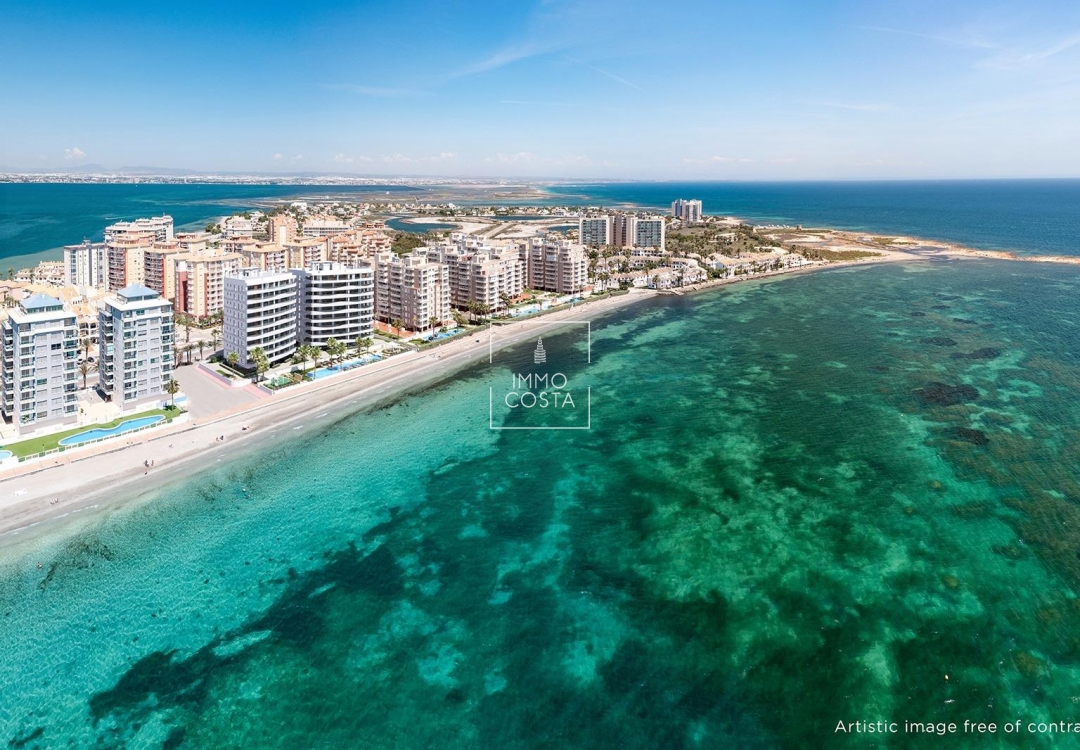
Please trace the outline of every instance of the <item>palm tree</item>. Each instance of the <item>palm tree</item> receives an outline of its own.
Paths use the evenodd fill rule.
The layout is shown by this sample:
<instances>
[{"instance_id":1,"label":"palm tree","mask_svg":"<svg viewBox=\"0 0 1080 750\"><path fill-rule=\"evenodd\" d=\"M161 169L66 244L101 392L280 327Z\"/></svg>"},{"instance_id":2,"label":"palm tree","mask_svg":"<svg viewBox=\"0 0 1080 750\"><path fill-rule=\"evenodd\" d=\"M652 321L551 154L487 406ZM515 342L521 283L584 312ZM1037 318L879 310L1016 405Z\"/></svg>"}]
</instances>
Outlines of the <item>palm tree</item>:
<instances>
[{"instance_id":1,"label":"palm tree","mask_svg":"<svg viewBox=\"0 0 1080 750\"><path fill-rule=\"evenodd\" d=\"M256 383L260 382L263 374L269 369L270 365L268 358L262 347L255 347L248 355L255 366L256 376Z\"/></svg>"},{"instance_id":2,"label":"palm tree","mask_svg":"<svg viewBox=\"0 0 1080 750\"><path fill-rule=\"evenodd\" d=\"M171 398L171 405L175 408L175 396L180 390L180 384L174 379L170 378L167 382L164 387L165 392L169 394Z\"/></svg>"},{"instance_id":3,"label":"palm tree","mask_svg":"<svg viewBox=\"0 0 1080 750\"><path fill-rule=\"evenodd\" d=\"M10 267L7 270L7 277L9 281L14 279L15 271L16 270Z\"/></svg>"},{"instance_id":4,"label":"palm tree","mask_svg":"<svg viewBox=\"0 0 1080 750\"><path fill-rule=\"evenodd\" d=\"M207 342L204 340L200 339L197 343L198 348L199 352L199 357L201 361L203 358L204 352Z\"/></svg>"},{"instance_id":5,"label":"palm tree","mask_svg":"<svg viewBox=\"0 0 1080 750\"><path fill-rule=\"evenodd\" d=\"M327 354L329 355L331 364L334 364L339 357L344 354L346 347L344 343L340 342L335 337L330 337L327 341L326 346Z\"/></svg>"},{"instance_id":6,"label":"palm tree","mask_svg":"<svg viewBox=\"0 0 1080 750\"><path fill-rule=\"evenodd\" d=\"M295 351L292 357L292 361L293 363L301 366L302 372L306 370L306 362L308 358L307 345L300 345Z\"/></svg>"},{"instance_id":7,"label":"palm tree","mask_svg":"<svg viewBox=\"0 0 1080 750\"><path fill-rule=\"evenodd\" d=\"M97 364L84 361L80 363L77 370L82 377L83 383L82 389L83 387L84 391L87 387L87 378L90 373L97 371L98 367Z\"/></svg>"},{"instance_id":8,"label":"palm tree","mask_svg":"<svg viewBox=\"0 0 1080 750\"><path fill-rule=\"evenodd\" d=\"M440 327L442 321L436 316L432 316L428 322L433 337L436 332L436 328Z\"/></svg>"},{"instance_id":9,"label":"palm tree","mask_svg":"<svg viewBox=\"0 0 1080 750\"><path fill-rule=\"evenodd\" d=\"M365 337L357 337L357 338L354 344L358 355L363 351L367 351L371 346L373 342L371 338Z\"/></svg>"},{"instance_id":10,"label":"palm tree","mask_svg":"<svg viewBox=\"0 0 1080 750\"><path fill-rule=\"evenodd\" d=\"M182 348L186 360L188 364L192 364L192 354L196 347L195 344L186 343Z\"/></svg>"},{"instance_id":11,"label":"palm tree","mask_svg":"<svg viewBox=\"0 0 1080 750\"><path fill-rule=\"evenodd\" d=\"M190 320L186 319L182 323L182 325L185 330L185 343L190 342L191 328L191 324Z\"/></svg>"},{"instance_id":12,"label":"palm tree","mask_svg":"<svg viewBox=\"0 0 1080 750\"><path fill-rule=\"evenodd\" d=\"M230 366L235 368L238 364L240 357L237 351L230 351L226 357L226 361Z\"/></svg>"},{"instance_id":13,"label":"palm tree","mask_svg":"<svg viewBox=\"0 0 1080 750\"><path fill-rule=\"evenodd\" d=\"M211 330L211 348L216 352L217 348L221 343L221 328L216 327Z\"/></svg>"},{"instance_id":14,"label":"palm tree","mask_svg":"<svg viewBox=\"0 0 1080 750\"><path fill-rule=\"evenodd\" d=\"M312 369L317 368L319 361L322 357L324 355L324 351L319 347L315 345L310 345L311 353L311 357L313 364Z\"/></svg>"},{"instance_id":15,"label":"palm tree","mask_svg":"<svg viewBox=\"0 0 1080 750\"><path fill-rule=\"evenodd\" d=\"M89 350L92 342L89 336L84 336L80 338L79 343L80 348L83 350L84 357L89 356Z\"/></svg>"}]
</instances>

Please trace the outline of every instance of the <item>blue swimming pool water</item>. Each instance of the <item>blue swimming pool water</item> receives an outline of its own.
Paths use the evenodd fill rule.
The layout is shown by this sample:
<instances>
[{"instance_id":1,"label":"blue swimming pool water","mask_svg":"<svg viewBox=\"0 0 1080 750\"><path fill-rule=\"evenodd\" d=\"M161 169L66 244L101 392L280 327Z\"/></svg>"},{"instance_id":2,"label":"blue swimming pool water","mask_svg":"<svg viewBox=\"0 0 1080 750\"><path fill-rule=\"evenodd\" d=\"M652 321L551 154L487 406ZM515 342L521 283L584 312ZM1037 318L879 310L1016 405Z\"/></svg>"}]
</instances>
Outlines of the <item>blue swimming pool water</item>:
<instances>
[{"instance_id":1,"label":"blue swimming pool water","mask_svg":"<svg viewBox=\"0 0 1080 750\"><path fill-rule=\"evenodd\" d=\"M331 366L316 369L312 374L312 379L316 380L361 366L381 359L380 355L372 354L366 354L359 358L350 360L342 363Z\"/></svg>"},{"instance_id":2,"label":"blue swimming pool water","mask_svg":"<svg viewBox=\"0 0 1080 750\"><path fill-rule=\"evenodd\" d=\"M4 460L12 456L12 452L5 450L0 450L0 461Z\"/></svg>"},{"instance_id":3,"label":"blue swimming pool water","mask_svg":"<svg viewBox=\"0 0 1080 750\"><path fill-rule=\"evenodd\" d=\"M102 428L97 428L61 439L59 445L67 447L94 440L115 436L153 424L163 421L165 417L161 415L157 415L127 420L114 427L106 429Z\"/></svg>"},{"instance_id":4,"label":"blue swimming pool water","mask_svg":"<svg viewBox=\"0 0 1080 750\"><path fill-rule=\"evenodd\" d=\"M434 336L425 337L427 341L434 341L441 340L461 333L462 329L458 328L444 330Z\"/></svg>"}]
</instances>

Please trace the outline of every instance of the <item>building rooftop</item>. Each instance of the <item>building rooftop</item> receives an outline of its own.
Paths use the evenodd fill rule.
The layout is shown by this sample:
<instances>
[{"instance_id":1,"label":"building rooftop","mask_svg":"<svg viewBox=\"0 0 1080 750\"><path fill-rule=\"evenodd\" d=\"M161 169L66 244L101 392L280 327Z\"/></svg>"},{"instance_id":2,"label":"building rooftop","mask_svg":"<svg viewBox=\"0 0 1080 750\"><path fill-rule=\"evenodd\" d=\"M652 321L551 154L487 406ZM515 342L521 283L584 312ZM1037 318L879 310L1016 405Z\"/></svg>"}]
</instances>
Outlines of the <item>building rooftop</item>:
<instances>
[{"instance_id":1,"label":"building rooftop","mask_svg":"<svg viewBox=\"0 0 1080 750\"><path fill-rule=\"evenodd\" d=\"M31 296L20 303L21 307L28 313L36 313L59 310L63 309L63 305L61 301L49 295L42 293L38 293Z\"/></svg>"},{"instance_id":2,"label":"building rooftop","mask_svg":"<svg viewBox=\"0 0 1080 750\"><path fill-rule=\"evenodd\" d=\"M159 297L157 292L143 285L135 283L123 288L116 293L126 301L133 301L151 299Z\"/></svg>"}]
</instances>

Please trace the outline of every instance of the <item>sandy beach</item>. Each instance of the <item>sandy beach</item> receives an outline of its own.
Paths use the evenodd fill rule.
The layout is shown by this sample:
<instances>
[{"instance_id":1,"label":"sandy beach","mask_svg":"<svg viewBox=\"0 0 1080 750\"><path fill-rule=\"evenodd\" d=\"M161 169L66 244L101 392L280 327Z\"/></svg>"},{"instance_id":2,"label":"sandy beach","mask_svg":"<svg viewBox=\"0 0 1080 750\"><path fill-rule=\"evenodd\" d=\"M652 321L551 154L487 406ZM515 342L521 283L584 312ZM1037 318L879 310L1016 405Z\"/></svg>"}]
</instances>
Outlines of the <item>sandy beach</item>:
<instances>
[{"instance_id":1,"label":"sandy beach","mask_svg":"<svg viewBox=\"0 0 1080 750\"><path fill-rule=\"evenodd\" d=\"M50 522L87 511L105 511L124 501L134 501L173 481L180 480L209 465L260 446L268 440L294 438L298 430L314 428L350 413L432 383L459 368L484 360L489 350L489 334L480 330L474 335L420 352L405 354L322 381L302 384L243 408L143 433L130 441L109 441L85 449L69 451L41 462L30 462L0 474L0 546L50 527ZM880 249L877 256L849 260L811 263L802 267L699 283L667 293L688 294L736 283L860 265L921 260L928 255L898 248ZM588 319L664 292L635 288L630 293L581 304L534 319L555 326L565 319ZM496 350L536 336L536 326L493 325L490 343Z\"/></svg>"},{"instance_id":2,"label":"sandy beach","mask_svg":"<svg viewBox=\"0 0 1080 750\"><path fill-rule=\"evenodd\" d=\"M303 384L242 409L142 433L131 441L108 441L91 448L66 452L41 462L28 463L0 474L0 545L25 538L29 533L50 527L49 522L87 511L104 511L125 500L134 500L219 461L265 444L267 440L294 438L299 430L307 430L436 381L455 370L486 359L490 348L499 349L536 336L537 325L493 325L489 334L485 331L426 350L402 355L322 381ZM555 326L566 319L586 319L652 297L655 292L637 289L628 294L587 302L532 320Z\"/></svg>"}]
</instances>

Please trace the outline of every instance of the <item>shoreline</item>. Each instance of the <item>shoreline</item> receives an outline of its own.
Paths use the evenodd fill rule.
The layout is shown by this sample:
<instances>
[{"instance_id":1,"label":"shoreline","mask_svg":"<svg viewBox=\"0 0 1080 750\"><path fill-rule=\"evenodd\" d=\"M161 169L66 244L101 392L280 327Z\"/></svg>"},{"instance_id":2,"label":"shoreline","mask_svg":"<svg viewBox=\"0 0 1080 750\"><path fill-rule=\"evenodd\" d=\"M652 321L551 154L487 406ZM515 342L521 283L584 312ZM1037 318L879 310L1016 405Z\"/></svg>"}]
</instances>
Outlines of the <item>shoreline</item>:
<instances>
[{"instance_id":1,"label":"shoreline","mask_svg":"<svg viewBox=\"0 0 1080 750\"><path fill-rule=\"evenodd\" d=\"M104 512L138 500L201 469L199 459L208 465L266 445L270 440L288 438L292 431L315 427L398 398L414 389L423 388L481 360L489 354L489 340L496 351L536 336L536 328L508 325L492 325L490 332L477 331L467 337L420 352L405 354L336 377L327 383L314 382L296 386L295 391L205 419L145 432L140 440L121 445L104 443L73 456L68 451L53 460L16 468L0 478L0 548L12 546L33 536L32 530L43 531L57 527L55 522L91 509ZM567 318L591 318L657 296L652 290L641 290L563 309L537 319L556 327ZM142 462L153 460L156 466L146 471Z\"/></svg>"},{"instance_id":2,"label":"shoreline","mask_svg":"<svg viewBox=\"0 0 1080 750\"><path fill-rule=\"evenodd\" d=\"M330 383L314 382L296 386L288 393L267 398L247 406L149 432L123 445L107 443L83 451L60 454L50 466L46 460L0 473L0 548L13 547L40 532L55 529L62 519L91 510L103 512L137 501L214 463L290 436L285 427L298 430L339 419L439 381L480 360L488 350L488 334L497 350L523 341L536 334L510 325L493 325L489 334L480 332L419 352L412 352L332 378ZM569 316L591 318L660 295L694 295L744 281L769 280L832 269L887 263L972 258L1005 261L1047 262L1080 265L1080 256L1025 256L1003 251L978 250L953 243L890 235L893 241L885 245L867 241L868 233L806 227L801 232L825 232L851 249L871 250L877 255L846 260L813 261L800 267L707 281L670 290L633 289L627 294L587 302L532 319L556 326ZM155 466L138 474L144 461L153 461Z\"/></svg>"}]
</instances>

